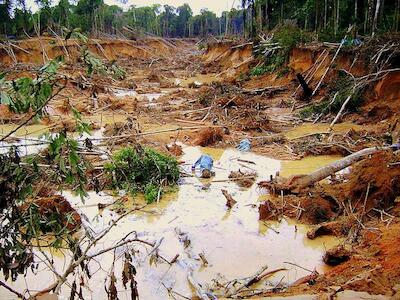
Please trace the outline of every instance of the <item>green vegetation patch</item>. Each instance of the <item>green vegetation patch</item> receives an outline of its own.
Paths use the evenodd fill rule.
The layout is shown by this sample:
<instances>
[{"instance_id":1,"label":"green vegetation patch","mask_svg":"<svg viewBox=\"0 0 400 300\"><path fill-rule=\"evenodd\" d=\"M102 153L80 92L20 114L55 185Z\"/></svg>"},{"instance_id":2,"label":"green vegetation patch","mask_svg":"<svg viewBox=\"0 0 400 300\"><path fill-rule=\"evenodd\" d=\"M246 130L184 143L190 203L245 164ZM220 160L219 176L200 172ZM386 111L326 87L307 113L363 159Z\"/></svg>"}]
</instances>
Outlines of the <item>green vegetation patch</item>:
<instances>
[{"instance_id":1,"label":"green vegetation patch","mask_svg":"<svg viewBox=\"0 0 400 300\"><path fill-rule=\"evenodd\" d=\"M143 192L148 203L152 203L163 193L164 187L175 185L179 179L180 173L177 160L171 156L163 154L151 148L142 148L138 146L134 148L130 147L124 148L115 153L112 158L112 162L105 164L105 170L111 181L112 188L125 190L132 194L139 192Z\"/></svg>"},{"instance_id":2,"label":"green vegetation patch","mask_svg":"<svg viewBox=\"0 0 400 300\"><path fill-rule=\"evenodd\" d=\"M269 43L261 42L257 51L257 54L262 55L264 60L264 64L254 68L250 71L250 75L255 76L259 76L264 74L284 70L279 75L283 75L289 71L286 67L289 60L289 56L292 49L300 43L305 41L305 36L302 31L297 26L290 24L284 24L276 27L273 32L273 38Z\"/></svg>"}]
</instances>

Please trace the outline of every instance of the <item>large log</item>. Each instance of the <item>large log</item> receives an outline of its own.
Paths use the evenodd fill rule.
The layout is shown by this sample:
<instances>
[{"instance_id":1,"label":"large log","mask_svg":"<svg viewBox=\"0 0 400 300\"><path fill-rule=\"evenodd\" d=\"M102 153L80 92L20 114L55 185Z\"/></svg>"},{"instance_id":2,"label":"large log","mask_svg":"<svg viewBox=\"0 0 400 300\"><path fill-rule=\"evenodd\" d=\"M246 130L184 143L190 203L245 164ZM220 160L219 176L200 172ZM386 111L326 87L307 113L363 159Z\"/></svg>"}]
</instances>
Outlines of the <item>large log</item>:
<instances>
[{"instance_id":1,"label":"large log","mask_svg":"<svg viewBox=\"0 0 400 300\"><path fill-rule=\"evenodd\" d=\"M365 156L373 154L379 151L392 149L389 147L370 147L372 148L367 148L352 154L321 168L308 175L300 176L296 177L296 181L294 179L288 187L288 189L294 192L299 191L304 188L312 185L348 167L364 158Z\"/></svg>"}]
</instances>

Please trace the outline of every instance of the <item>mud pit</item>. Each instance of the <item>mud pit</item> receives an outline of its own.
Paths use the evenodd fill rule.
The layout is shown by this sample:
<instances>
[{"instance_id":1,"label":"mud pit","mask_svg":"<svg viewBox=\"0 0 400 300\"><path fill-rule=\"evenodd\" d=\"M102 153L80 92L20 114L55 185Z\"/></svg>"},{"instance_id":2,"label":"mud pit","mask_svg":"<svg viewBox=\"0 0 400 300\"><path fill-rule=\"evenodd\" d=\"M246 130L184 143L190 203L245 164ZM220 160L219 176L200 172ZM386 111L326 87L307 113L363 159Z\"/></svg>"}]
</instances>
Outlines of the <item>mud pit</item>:
<instances>
[{"instance_id":1,"label":"mud pit","mask_svg":"<svg viewBox=\"0 0 400 300\"><path fill-rule=\"evenodd\" d=\"M341 240L334 237L324 237L314 240L307 240L306 233L311 227L286 219L279 222L268 222L258 221L257 203L264 197L255 184L247 189L240 188L236 183L227 181L229 172L249 168L257 173L260 178L267 178L279 171L291 170L291 165L288 161L282 169L282 162L250 153L244 154L236 150L189 147L185 145L182 160L188 163L194 162L201 154L210 154L215 160L216 177L210 180L204 180L193 177L183 178L179 184L179 191L165 195L160 202L146 207L144 211L130 215L111 231L109 237L93 249L93 253L113 245L133 230L137 231L139 237L152 242L162 240L158 253L169 261L179 253L178 261L171 266L162 260L150 265L145 246L130 246L118 248L115 253L118 258L128 249L139 250L136 263L138 288L142 299L165 299L169 296L164 286L188 297L194 295L186 278L188 270L193 269L195 278L201 283L209 284L221 274L229 280L250 276L267 263L270 269L287 268L262 283L272 288L280 283L283 287L311 273L303 269L316 270L322 274L327 267L322 261L324 251L337 245ZM99 211L97 204L113 203L117 199L102 193L98 195L91 193L83 206L79 197L75 197L69 192L62 193L81 215L85 225L98 233L117 216L112 207ZM83 291L86 298L96 297L102 298L107 297L102 287L105 273L111 266L113 259L113 253L100 256L89 264L89 271L94 274L90 281L91 291ZM45 265L40 265L38 273L32 281L28 277L26 286L24 280L18 281L12 285L20 290L28 288L32 291L43 289L55 279L51 273L45 271ZM221 189L227 189L238 203L232 209L228 209ZM52 253L60 272L64 263L62 251ZM184 249L183 243L179 241L177 231L186 233L190 242L189 248ZM130 207L133 202L142 204L143 198L130 199L124 208ZM249 161L257 161L257 165L240 163L237 159ZM203 254L209 265L204 265L198 254ZM120 292L120 297L129 297L129 292ZM70 291L66 287L61 294L68 296ZM185 164L184 169L190 174L190 165ZM284 263L289 262L299 265L303 268ZM121 273L118 266L114 272Z\"/></svg>"},{"instance_id":2,"label":"mud pit","mask_svg":"<svg viewBox=\"0 0 400 300\"><path fill-rule=\"evenodd\" d=\"M112 246L133 230L148 244L132 243L90 261L91 280L85 277L84 298L105 298L114 255L118 294L123 299L130 299L130 291L121 285L122 260L126 250L134 250L137 286L141 299L167 299L170 288L176 298L194 297L196 292L187 281L188 272L192 269L194 278L206 289L217 278L220 282L251 276L267 263L269 271L285 268L254 285L251 289L261 289L266 296L285 295L299 299L304 294L341 298L341 290L351 289L372 294L393 294L394 282L400 275L391 269L381 253L388 253L391 261L396 261L397 253L388 246L398 233L398 201L369 213L355 237L326 235L310 240L306 234L319 227L308 225L307 214L311 206L331 207L318 198L329 190L323 186L341 179L342 174L351 172L351 168L323 182L308 194L305 190L301 203L296 196L280 195L274 197L258 187L260 181L310 173L341 158L367 147L387 145L388 134L394 142L398 134L398 73L382 78L357 112L345 112L343 121L330 128L329 123L332 113L320 119L299 117L299 112L322 99L308 103L293 96L296 89L295 73L308 71L313 65L319 50L295 49L290 57L290 72L284 76L269 74L244 80L238 78L253 67L254 59L250 44L239 47L231 43L211 44L204 54L196 50L193 41L151 39L147 41L98 41L105 50L105 55L92 43L89 48L106 61L114 57L127 71L126 79L118 81L97 74L87 78L78 58L80 52L70 45L72 59L62 71L71 75L71 82L48 107L49 114L39 121L35 120L15 132L12 138L22 138L17 142L10 139L0 144L2 153L6 153L12 144L18 145L22 155L38 152L45 147L38 138L44 132L58 133L64 130L81 141L81 151L94 155L82 145L85 138L89 137L102 155L93 159L94 166L101 169L104 160L117 150L129 145L145 145L169 154L167 145L183 145L183 154L171 151L181 163L182 175L176 191L164 194L159 203L150 204L140 211L128 215L104 240L91 250L93 254ZM132 197L112 196L113 191L91 192L83 205L80 198L65 190L63 194L80 214L83 226L89 232L99 233L124 211L145 203L143 196ZM29 271L27 277L7 284L21 291L27 289L33 294L54 282L56 278L42 262L36 275ZM358 250L349 260L335 267L327 267L322 260L324 252L340 244L350 244ZM192 177L190 167L203 152L214 157L216 177L206 180ZM3 54L0 60L9 70L10 78L16 78L32 71L22 63L40 63L40 54L31 61L23 53L15 52L19 65L13 70L10 58ZM362 273L372 260L382 286L368 284L368 280L353 285L346 282ZM259 205L267 200L283 211L279 214L280 222L259 221ZM2 122L0 132L3 136L13 130L25 116L11 113L2 106ZM80 109L83 120L93 125L92 135L79 136L75 131L71 107ZM232 170L258 174L249 188L241 188L236 182L228 180ZM47 253L53 257L57 270L63 272L71 256L51 249ZM62 288L60 298L68 298L73 279L81 280L77 271ZM251 152L240 152L234 149L245 137L251 141ZM368 237L378 238L382 234L386 238L379 254ZM45 49L54 57L62 52L61 46L48 44ZM230 210L221 190L225 190L237 203ZM22 42L21 46L38 50L37 39ZM349 59L344 56L338 61L338 68L349 69ZM335 222L342 217L335 212L323 217ZM321 69L310 84L315 85L322 75ZM0 288L0 295L12 299L12 295ZM380 106L388 100L390 114ZM366 71L357 66L356 74L362 76ZM350 222L353 228L361 221L353 218ZM349 206L349 218L358 212ZM319 94L323 98L328 89L325 85ZM335 71L327 77L335 81ZM350 294L353 298L370 295ZM341 227L335 227L331 233L337 233ZM92 101L97 94L97 108ZM389 275L393 277L393 281L383 279ZM370 227L375 229L373 234L368 231ZM37 253L39 262L43 254ZM398 162L390 161L395 168ZM200 148L199 144L210 147Z\"/></svg>"}]
</instances>

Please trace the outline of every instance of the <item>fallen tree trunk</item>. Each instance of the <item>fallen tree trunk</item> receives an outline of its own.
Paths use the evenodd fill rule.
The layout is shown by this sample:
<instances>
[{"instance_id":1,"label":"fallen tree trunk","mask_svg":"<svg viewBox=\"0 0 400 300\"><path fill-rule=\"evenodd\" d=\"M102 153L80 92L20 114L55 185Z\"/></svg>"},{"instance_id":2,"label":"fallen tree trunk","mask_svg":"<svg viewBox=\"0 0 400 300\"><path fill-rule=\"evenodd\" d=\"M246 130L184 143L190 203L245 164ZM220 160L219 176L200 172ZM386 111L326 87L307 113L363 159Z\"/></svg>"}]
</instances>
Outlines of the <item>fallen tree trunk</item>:
<instances>
[{"instance_id":1,"label":"fallen tree trunk","mask_svg":"<svg viewBox=\"0 0 400 300\"><path fill-rule=\"evenodd\" d=\"M320 181L348 167L364 158L365 156L370 155L383 150L388 150L392 148L388 147L370 147L372 148L367 148L352 154L319 169L308 175L295 176L288 182L284 183L260 182L259 185L274 191L275 193L278 191L286 191L296 193L300 192L304 188L311 186Z\"/></svg>"},{"instance_id":2,"label":"fallen tree trunk","mask_svg":"<svg viewBox=\"0 0 400 300\"><path fill-rule=\"evenodd\" d=\"M370 147L372 148L367 148L352 154L319 169L308 175L299 178L297 184L299 188L309 186L324 179L333 174L348 167L353 164L357 162L366 156L377 152L382 150L386 150L391 149L388 147Z\"/></svg>"},{"instance_id":3,"label":"fallen tree trunk","mask_svg":"<svg viewBox=\"0 0 400 300\"><path fill-rule=\"evenodd\" d=\"M330 128L331 130L336 123L338 121L347 105L350 101L352 97L352 94L350 94L345 101L341 107L339 111L334 119L331 123L330 126Z\"/></svg>"},{"instance_id":4,"label":"fallen tree trunk","mask_svg":"<svg viewBox=\"0 0 400 300\"><path fill-rule=\"evenodd\" d=\"M336 52L330 63L323 74L318 83L311 96L315 96L325 78L328 73L330 69L334 63L347 38L347 35L346 35L340 44L339 47Z\"/></svg>"},{"instance_id":5,"label":"fallen tree trunk","mask_svg":"<svg viewBox=\"0 0 400 300\"><path fill-rule=\"evenodd\" d=\"M281 133L277 133L279 134L272 134L267 136L263 136L249 137L250 140L251 138L253 145L261 146L260 145L268 144L281 141L285 141L286 139L285 135Z\"/></svg>"}]
</instances>

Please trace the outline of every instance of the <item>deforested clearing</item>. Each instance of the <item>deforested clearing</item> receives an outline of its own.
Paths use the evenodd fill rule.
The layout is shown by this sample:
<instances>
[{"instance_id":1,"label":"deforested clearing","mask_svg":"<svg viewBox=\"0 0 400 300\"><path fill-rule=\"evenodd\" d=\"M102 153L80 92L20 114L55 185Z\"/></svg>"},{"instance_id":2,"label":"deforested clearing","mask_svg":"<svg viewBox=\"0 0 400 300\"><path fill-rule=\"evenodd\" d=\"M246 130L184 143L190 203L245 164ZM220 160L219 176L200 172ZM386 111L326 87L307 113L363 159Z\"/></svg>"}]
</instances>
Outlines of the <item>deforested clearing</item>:
<instances>
[{"instance_id":1,"label":"deforested clearing","mask_svg":"<svg viewBox=\"0 0 400 300\"><path fill-rule=\"evenodd\" d=\"M36 1L33 7L29 2L8 0L0 6L0 299L296 299L398 299L400 295L400 54L400 1L362 0L290 0L202 1L202 10L194 0L175 8L162 0L157 5L142 6L134 1L112 5L99 1Z\"/></svg>"}]
</instances>

